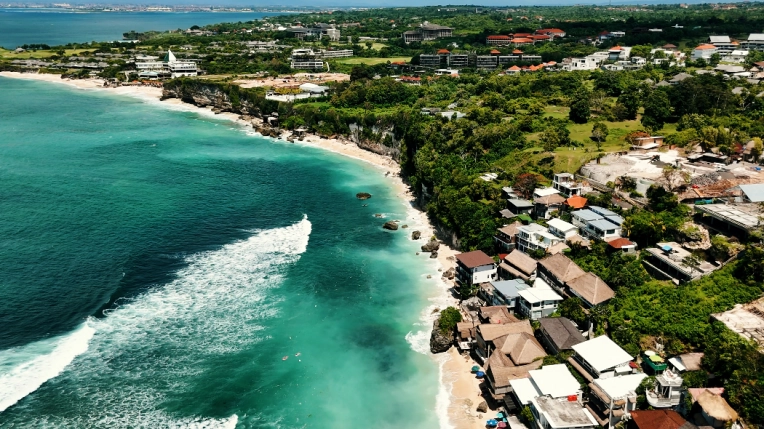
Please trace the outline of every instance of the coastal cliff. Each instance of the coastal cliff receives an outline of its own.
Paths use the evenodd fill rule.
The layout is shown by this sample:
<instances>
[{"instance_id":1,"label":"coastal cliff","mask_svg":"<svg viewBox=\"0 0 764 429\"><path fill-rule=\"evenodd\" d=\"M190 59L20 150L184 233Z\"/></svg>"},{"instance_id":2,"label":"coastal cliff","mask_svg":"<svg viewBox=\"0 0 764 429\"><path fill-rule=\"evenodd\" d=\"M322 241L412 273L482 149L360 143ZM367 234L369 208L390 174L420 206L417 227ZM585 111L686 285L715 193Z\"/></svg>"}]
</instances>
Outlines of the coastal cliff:
<instances>
[{"instance_id":1,"label":"coastal cliff","mask_svg":"<svg viewBox=\"0 0 764 429\"><path fill-rule=\"evenodd\" d=\"M199 107L210 107L214 113L228 112L241 115L242 119L251 121L256 130L267 136L279 137L282 131L294 130L300 126L307 126L308 130L323 138L334 137L354 144L364 150L388 157L397 162L401 157L401 141L395 138L394 125L387 123L374 124L367 126L358 123L357 118L335 118L343 121L345 126L340 129L327 130L322 121L318 119L314 125L306 120L308 115L303 115L302 107L266 99L263 88L243 88L233 84L203 81L192 79L176 79L166 83L163 89L162 100L174 98ZM271 124L268 121L268 116L279 118Z\"/></svg>"}]
</instances>

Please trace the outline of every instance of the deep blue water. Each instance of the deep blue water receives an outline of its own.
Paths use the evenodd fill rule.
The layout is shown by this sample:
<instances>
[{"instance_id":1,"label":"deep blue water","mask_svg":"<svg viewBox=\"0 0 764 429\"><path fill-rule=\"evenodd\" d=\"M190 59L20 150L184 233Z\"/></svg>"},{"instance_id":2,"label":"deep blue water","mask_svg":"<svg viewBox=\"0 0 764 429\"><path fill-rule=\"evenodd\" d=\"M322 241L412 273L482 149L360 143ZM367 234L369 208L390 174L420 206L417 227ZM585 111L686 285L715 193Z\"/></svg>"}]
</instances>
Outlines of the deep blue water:
<instances>
[{"instance_id":1,"label":"deep blue water","mask_svg":"<svg viewBox=\"0 0 764 429\"><path fill-rule=\"evenodd\" d=\"M273 427L350 428L361 422L383 428L436 428L435 399L438 383L437 366L411 338L426 339L426 327L419 319L438 285L425 274L435 274L434 262L415 253L418 244L409 240L407 230L384 231L375 213L406 220L409 210L390 187L382 169L316 149L254 136L226 122L102 92L76 90L53 84L0 78L3 101L0 105L0 265L0 428ZM374 196L362 203L354 195L362 190Z\"/></svg>"},{"instance_id":2,"label":"deep blue water","mask_svg":"<svg viewBox=\"0 0 764 429\"><path fill-rule=\"evenodd\" d=\"M194 25L204 25L227 22L246 22L277 14L273 13L245 12L97 12L79 13L48 9L42 10L18 9L0 9L0 45L8 50L24 44L47 44L52 46L75 43L110 41L121 40L124 32L153 30L162 31L177 29L187 29Z\"/></svg>"}]
</instances>

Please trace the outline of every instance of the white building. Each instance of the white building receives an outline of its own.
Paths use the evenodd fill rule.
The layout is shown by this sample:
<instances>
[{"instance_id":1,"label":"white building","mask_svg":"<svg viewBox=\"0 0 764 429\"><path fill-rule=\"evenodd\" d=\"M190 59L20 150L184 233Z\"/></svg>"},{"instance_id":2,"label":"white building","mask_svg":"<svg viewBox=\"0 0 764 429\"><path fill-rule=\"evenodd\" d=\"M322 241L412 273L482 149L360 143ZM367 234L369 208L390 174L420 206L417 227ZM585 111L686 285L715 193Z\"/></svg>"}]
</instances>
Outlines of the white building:
<instances>
[{"instance_id":1,"label":"white building","mask_svg":"<svg viewBox=\"0 0 764 429\"><path fill-rule=\"evenodd\" d=\"M631 374L603 379L596 379L589 385L591 393L587 407L604 427L608 429L612 429L619 423L628 419L630 411L636 410L637 395L636 391L640 384L648 375L642 373Z\"/></svg>"},{"instance_id":2,"label":"white building","mask_svg":"<svg viewBox=\"0 0 764 429\"><path fill-rule=\"evenodd\" d=\"M165 64L165 68L170 74L171 78L194 76L198 76L197 64L192 61L188 61L178 60L172 52L169 49L164 59Z\"/></svg>"},{"instance_id":3,"label":"white building","mask_svg":"<svg viewBox=\"0 0 764 429\"><path fill-rule=\"evenodd\" d=\"M731 53L733 50L738 49L739 45L738 43L731 40L729 36L723 35L718 36L709 36L709 43L717 48L717 53L723 55Z\"/></svg>"},{"instance_id":4,"label":"white building","mask_svg":"<svg viewBox=\"0 0 764 429\"><path fill-rule=\"evenodd\" d=\"M522 407L530 404L533 399L541 396L545 396L555 399L576 397L580 402L582 393L580 384L577 380L570 372L565 364L544 365L541 369L529 371L529 377L510 380L510 384L512 388L513 395L518 406Z\"/></svg>"},{"instance_id":5,"label":"white building","mask_svg":"<svg viewBox=\"0 0 764 429\"><path fill-rule=\"evenodd\" d=\"M533 287L518 292L519 296L518 303L518 312L531 320L537 320L543 317L546 317L555 312L563 298L552 289L544 280L537 278L534 283Z\"/></svg>"},{"instance_id":6,"label":"white building","mask_svg":"<svg viewBox=\"0 0 764 429\"><path fill-rule=\"evenodd\" d=\"M703 59L706 60L710 59L712 55L718 53L717 47L711 44L704 44L700 45L693 50L692 57L693 60Z\"/></svg>"},{"instance_id":7,"label":"white building","mask_svg":"<svg viewBox=\"0 0 764 429\"><path fill-rule=\"evenodd\" d=\"M587 409L582 407L578 401L569 401L566 399L555 399L545 396L540 396L531 401L530 408L534 416L535 426L539 429L593 429L599 427L598 422Z\"/></svg>"},{"instance_id":8,"label":"white building","mask_svg":"<svg viewBox=\"0 0 764 429\"><path fill-rule=\"evenodd\" d=\"M760 50L758 51L764 50L764 33L752 33L745 42L742 43L742 48L750 50Z\"/></svg>"},{"instance_id":9,"label":"white building","mask_svg":"<svg viewBox=\"0 0 764 429\"><path fill-rule=\"evenodd\" d=\"M295 49L291 51L290 62L291 69L312 70L323 70L324 66L324 62L318 58L320 56L311 49Z\"/></svg>"},{"instance_id":10,"label":"white building","mask_svg":"<svg viewBox=\"0 0 764 429\"><path fill-rule=\"evenodd\" d=\"M545 250L554 245L564 242L564 239L551 233L544 227L534 223L518 227L517 244L517 248L521 251L527 253L539 249L543 249Z\"/></svg>"},{"instance_id":11,"label":"white building","mask_svg":"<svg viewBox=\"0 0 764 429\"><path fill-rule=\"evenodd\" d=\"M548 227L548 231L552 234L565 240L566 240L574 236L578 235L579 231L577 227L570 223L558 218L554 218L547 221Z\"/></svg>"},{"instance_id":12,"label":"white building","mask_svg":"<svg viewBox=\"0 0 764 429\"><path fill-rule=\"evenodd\" d=\"M585 70L596 70L599 66L601 62L596 58L588 56L584 58L568 58L564 59L561 66L562 70L568 71Z\"/></svg>"},{"instance_id":13,"label":"white building","mask_svg":"<svg viewBox=\"0 0 764 429\"><path fill-rule=\"evenodd\" d=\"M583 195L583 185L577 182L574 175L570 173L555 173L553 180L553 188L560 192L563 196L570 197L574 195Z\"/></svg>"},{"instance_id":14,"label":"white building","mask_svg":"<svg viewBox=\"0 0 764 429\"><path fill-rule=\"evenodd\" d=\"M727 54L722 56L722 60L727 62L740 63L744 63L749 55L749 50L734 50Z\"/></svg>"},{"instance_id":15,"label":"white building","mask_svg":"<svg viewBox=\"0 0 764 429\"><path fill-rule=\"evenodd\" d=\"M460 283L470 285L470 286L491 281L497 279L497 268L493 259L480 250L458 254L455 257L457 261L456 272L456 280Z\"/></svg>"},{"instance_id":16,"label":"white building","mask_svg":"<svg viewBox=\"0 0 764 429\"><path fill-rule=\"evenodd\" d=\"M609 378L618 375L625 375L633 372L628 363L633 359L628 353L615 343L608 337L604 335L572 346L575 353L569 362L586 378L590 381L599 378Z\"/></svg>"}]
</instances>

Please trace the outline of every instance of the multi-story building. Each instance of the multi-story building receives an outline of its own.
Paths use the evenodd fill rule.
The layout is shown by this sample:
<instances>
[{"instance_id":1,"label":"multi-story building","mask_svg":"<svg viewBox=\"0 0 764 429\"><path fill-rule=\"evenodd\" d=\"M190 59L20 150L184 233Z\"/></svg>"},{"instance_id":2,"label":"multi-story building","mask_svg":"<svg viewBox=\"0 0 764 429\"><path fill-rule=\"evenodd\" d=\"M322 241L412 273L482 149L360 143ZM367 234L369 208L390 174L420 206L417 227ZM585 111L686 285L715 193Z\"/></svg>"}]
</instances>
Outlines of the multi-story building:
<instances>
[{"instance_id":1,"label":"multi-story building","mask_svg":"<svg viewBox=\"0 0 764 429\"><path fill-rule=\"evenodd\" d=\"M405 43L428 41L446 37L451 37L453 29L449 27L433 24L428 23L430 22L425 22L419 27L412 31L407 31L403 33L403 38Z\"/></svg>"},{"instance_id":2,"label":"multi-story building","mask_svg":"<svg viewBox=\"0 0 764 429\"><path fill-rule=\"evenodd\" d=\"M618 424L628 419L630 412L636 409L637 395L636 391L640 384L647 376L644 372L607 378L596 379L589 384L590 390L589 400L586 407L604 428L612 429Z\"/></svg>"},{"instance_id":3,"label":"multi-story building","mask_svg":"<svg viewBox=\"0 0 764 429\"><path fill-rule=\"evenodd\" d=\"M729 37L725 35L719 35L717 36L709 36L709 44L710 44L716 47L718 53L721 55L729 54L734 50L738 49L739 45L737 42L732 41Z\"/></svg>"},{"instance_id":4,"label":"multi-story building","mask_svg":"<svg viewBox=\"0 0 764 429\"><path fill-rule=\"evenodd\" d=\"M692 59L695 60L702 59L706 60L710 59L713 54L718 53L718 49L715 45L711 44L702 44L695 48L692 53Z\"/></svg>"},{"instance_id":5,"label":"multi-story building","mask_svg":"<svg viewBox=\"0 0 764 429\"><path fill-rule=\"evenodd\" d=\"M619 375L624 375L633 373L629 363L632 359L630 355L608 337L603 335L572 346L575 354L567 361L589 381L599 378L607 378Z\"/></svg>"},{"instance_id":6,"label":"multi-story building","mask_svg":"<svg viewBox=\"0 0 764 429\"><path fill-rule=\"evenodd\" d=\"M291 54L290 58L291 64L290 63L292 69L312 70L322 70L324 67L324 62L320 59L318 54L311 49L294 49Z\"/></svg>"},{"instance_id":7,"label":"multi-story building","mask_svg":"<svg viewBox=\"0 0 764 429\"><path fill-rule=\"evenodd\" d=\"M553 182L553 188L560 192L560 193L566 197L570 197L576 195L583 195L583 185L575 180L575 176L570 173L558 173L554 175Z\"/></svg>"},{"instance_id":8,"label":"multi-story building","mask_svg":"<svg viewBox=\"0 0 764 429\"><path fill-rule=\"evenodd\" d=\"M764 33L753 33L748 35L748 39L742 43L742 48L749 50L756 50L760 51L764 50Z\"/></svg>"},{"instance_id":9,"label":"multi-story building","mask_svg":"<svg viewBox=\"0 0 764 429\"><path fill-rule=\"evenodd\" d=\"M323 50L319 52L320 57L325 59L330 58L344 58L351 57L355 54L352 49L346 49L342 50Z\"/></svg>"},{"instance_id":10,"label":"multi-story building","mask_svg":"<svg viewBox=\"0 0 764 429\"><path fill-rule=\"evenodd\" d=\"M552 234L544 227L538 224L532 223L531 224L518 227L517 244L517 248L523 252L527 253L539 249L547 250L552 246L564 242L564 239Z\"/></svg>"},{"instance_id":11,"label":"multi-story building","mask_svg":"<svg viewBox=\"0 0 764 429\"><path fill-rule=\"evenodd\" d=\"M465 284L471 286L497 279L497 269L493 259L480 250L468 252L456 255L457 264L456 269L456 279L458 283Z\"/></svg>"},{"instance_id":12,"label":"multi-story building","mask_svg":"<svg viewBox=\"0 0 764 429\"><path fill-rule=\"evenodd\" d=\"M487 37L486 42L487 45L500 46L506 46L511 44L511 38L506 35L492 35Z\"/></svg>"},{"instance_id":13,"label":"multi-story building","mask_svg":"<svg viewBox=\"0 0 764 429\"><path fill-rule=\"evenodd\" d=\"M563 297L556 293L546 282L538 278L534 282L533 287L518 292L519 296L517 309L518 313L531 320L537 320L543 317L547 317L557 310L559 303L563 301Z\"/></svg>"},{"instance_id":14,"label":"multi-story building","mask_svg":"<svg viewBox=\"0 0 764 429\"><path fill-rule=\"evenodd\" d=\"M476 67L482 69L494 69L498 67L498 57L494 55L478 55L476 58Z\"/></svg>"}]
</instances>

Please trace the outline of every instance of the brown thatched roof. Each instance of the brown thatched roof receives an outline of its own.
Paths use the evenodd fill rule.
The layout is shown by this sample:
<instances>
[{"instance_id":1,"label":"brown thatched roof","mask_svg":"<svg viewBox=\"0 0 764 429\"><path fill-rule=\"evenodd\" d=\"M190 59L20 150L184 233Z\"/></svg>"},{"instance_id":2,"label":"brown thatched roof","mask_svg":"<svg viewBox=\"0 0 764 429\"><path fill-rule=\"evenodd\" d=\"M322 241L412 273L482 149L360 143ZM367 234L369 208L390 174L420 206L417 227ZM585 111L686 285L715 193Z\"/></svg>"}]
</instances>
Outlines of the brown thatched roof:
<instances>
[{"instance_id":1,"label":"brown thatched roof","mask_svg":"<svg viewBox=\"0 0 764 429\"><path fill-rule=\"evenodd\" d=\"M605 282L593 273L588 272L567 282L568 287L588 303L592 305L597 305L607 301L614 297L615 293Z\"/></svg>"},{"instance_id":2,"label":"brown thatched roof","mask_svg":"<svg viewBox=\"0 0 764 429\"><path fill-rule=\"evenodd\" d=\"M697 397L697 403L699 404L706 414L717 420L724 421L733 421L738 419L738 415L736 411L732 409L725 399L707 390Z\"/></svg>"},{"instance_id":3,"label":"brown thatched roof","mask_svg":"<svg viewBox=\"0 0 764 429\"><path fill-rule=\"evenodd\" d=\"M532 258L526 254L517 249L515 249L503 259L508 264L518 269L527 276L529 276L536 270L537 266L537 261Z\"/></svg>"},{"instance_id":4,"label":"brown thatched roof","mask_svg":"<svg viewBox=\"0 0 764 429\"><path fill-rule=\"evenodd\" d=\"M561 204L567 200L564 197L557 193L546 196L534 199L534 203L543 205L548 206L557 204Z\"/></svg>"},{"instance_id":5,"label":"brown thatched roof","mask_svg":"<svg viewBox=\"0 0 764 429\"><path fill-rule=\"evenodd\" d=\"M516 334L511 334L506 336L501 348L501 352L509 356L515 365L523 365L531 363L537 359L546 356L542 346L538 342L533 335L523 332Z\"/></svg>"},{"instance_id":6,"label":"brown thatched roof","mask_svg":"<svg viewBox=\"0 0 764 429\"><path fill-rule=\"evenodd\" d=\"M538 262L542 266L561 282L565 283L586 273L570 259L561 253L559 253Z\"/></svg>"},{"instance_id":7,"label":"brown thatched roof","mask_svg":"<svg viewBox=\"0 0 764 429\"><path fill-rule=\"evenodd\" d=\"M522 320L513 323L503 324L482 324L477 327L477 331L482 337L484 341L492 341L498 338L506 335L524 332L531 334L533 334L533 329L528 320Z\"/></svg>"},{"instance_id":8,"label":"brown thatched roof","mask_svg":"<svg viewBox=\"0 0 764 429\"><path fill-rule=\"evenodd\" d=\"M558 317L554 318L543 318L539 319L539 323L549 339L555 346L559 350L569 350L574 345L584 342L586 339L576 328L572 321L564 317Z\"/></svg>"},{"instance_id":9,"label":"brown thatched roof","mask_svg":"<svg viewBox=\"0 0 764 429\"><path fill-rule=\"evenodd\" d=\"M455 255L456 259L468 268L475 268L481 266L494 264L494 260L482 251L478 250L476 251L468 252Z\"/></svg>"}]
</instances>

